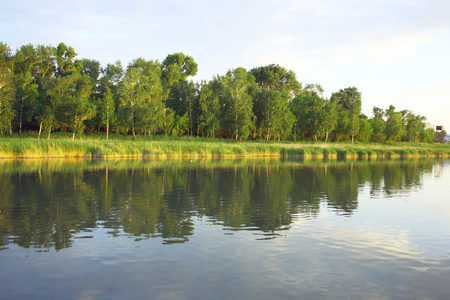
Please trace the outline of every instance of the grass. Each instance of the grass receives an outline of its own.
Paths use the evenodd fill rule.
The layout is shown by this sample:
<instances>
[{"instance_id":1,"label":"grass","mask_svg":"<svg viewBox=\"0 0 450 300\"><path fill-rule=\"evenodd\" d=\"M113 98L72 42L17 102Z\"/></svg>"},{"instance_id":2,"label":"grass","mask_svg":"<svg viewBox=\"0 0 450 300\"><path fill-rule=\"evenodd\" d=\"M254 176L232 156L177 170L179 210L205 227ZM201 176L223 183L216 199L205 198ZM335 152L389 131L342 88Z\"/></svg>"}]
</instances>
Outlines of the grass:
<instances>
[{"instance_id":1,"label":"grass","mask_svg":"<svg viewBox=\"0 0 450 300\"><path fill-rule=\"evenodd\" d=\"M369 158L446 157L450 157L450 144L399 143L387 144L365 143L350 143L296 142L276 143L278 142L250 141L240 143L227 139L213 139L190 137L148 137L138 136L137 141L132 141L131 137L122 135L110 135L108 142L104 134L87 134L79 136L75 141L71 141L71 135L63 133L52 134L51 140L44 139L38 140L36 134L28 133L21 136L17 135L10 137L0 137L0 158L62 158L95 157L113 158L132 157L164 158L169 157L269 157L273 156L315 158Z\"/></svg>"}]
</instances>

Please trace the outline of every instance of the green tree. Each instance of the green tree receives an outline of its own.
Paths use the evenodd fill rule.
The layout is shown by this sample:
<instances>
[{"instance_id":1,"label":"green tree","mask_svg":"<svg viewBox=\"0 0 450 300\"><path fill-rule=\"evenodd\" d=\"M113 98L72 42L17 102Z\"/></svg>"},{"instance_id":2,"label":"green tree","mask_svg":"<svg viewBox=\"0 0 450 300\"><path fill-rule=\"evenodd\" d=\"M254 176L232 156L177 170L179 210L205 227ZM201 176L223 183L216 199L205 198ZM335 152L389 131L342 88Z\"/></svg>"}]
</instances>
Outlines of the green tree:
<instances>
[{"instance_id":1,"label":"green tree","mask_svg":"<svg viewBox=\"0 0 450 300\"><path fill-rule=\"evenodd\" d=\"M359 119L359 131L357 135L357 139L362 142L369 142L372 135L373 129L371 124L367 117L363 114L362 113Z\"/></svg>"},{"instance_id":2,"label":"green tree","mask_svg":"<svg viewBox=\"0 0 450 300\"><path fill-rule=\"evenodd\" d=\"M373 117L368 121L371 123L372 131L371 139L369 139L373 142L378 142L380 143L385 141L386 137L385 133L386 127L385 120L382 118L386 115L385 114L384 110L380 108L374 106L373 109Z\"/></svg>"},{"instance_id":3,"label":"green tree","mask_svg":"<svg viewBox=\"0 0 450 300\"><path fill-rule=\"evenodd\" d=\"M32 79L32 83L36 83L36 78L38 73L38 69L40 61L39 53L36 50L32 44L28 44L22 46L16 51L14 63L15 63L14 72L19 75L29 72Z\"/></svg>"},{"instance_id":4,"label":"green tree","mask_svg":"<svg viewBox=\"0 0 450 300\"><path fill-rule=\"evenodd\" d=\"M72 95L74 88L75 90L74 77L72 76L67 76L65 77L55 77L49 78L44 84L45 95L41 95L36 107L36 118L40 125L38 138L40 138L41 130L44 128L48 129L48 134L47 139L50 139L52 129L55 129L64 119L66 110L62 109L69 101L69 99Z\"/></svg>"},{"instance_id":5,"label":"green tree","mask_svg":"<svg viewBox=\"0 0 450 300\"><path fill-rule=\"evenodd\" d=\"M186 80L187 77L191 76L195 76L198 70L198 65L191 56L180 53L175 53L167 56L162 63L162 76L164 85L166 89L170 89L173 83L180 81Z\"/></svg>"},{"instance_id":6,"label":"green tree","mask_svg":"<svg viewBox=\"0 0 450 300\"><path fill-rule=\"evenodd\" d=\"M420 142L430 143L434 142L436 138L434 129L429 128L421 132L420 137Z\"/></svg>"},{"instance_id":7,"label":"green tree","mask_svg":"<svg viewBox=\"0 0 450 300\"><path fill-rule=\"evenodd\" d=\"M15 89L13 81L13 76L12 72L8 69L0 69L0 133L2 136L5 132L9 131L10 135L12 132L12 125L11 123L14 117L14 113L13 106L15 94Z\"/></svg>"},{"instance_id":8,"label":"green tree","mask_svg":"<svg viewBox=\"0 0 450 300\"><path fill-rule=\"evenodd\" d=\"M351 137L352 143L353 143L355 137L359 131L359 116L361 112L361 94L356 87L348 87L350 88L342 89L336 93L332 94L330 101L337 103L338 107L338 122L336 132L338 139Z\"/></svg>"},{"instance_id":9,"label":"green tree","mask_svg":"<svg viewBox=\"0 0 450 300\"><path fill-rule=\"evenodd\" d=\"M416 115L411 112L409 112L407 116L406 131L406 135L407 139L411 142L420 140L420 136L422 132L423 132L425 127L423 122L427 119L424 116Z\"/></svg>"},{"instance_id":10,"label":"green tree","mask_svg":"<svg viewBox=\"0 0 450 300\"><path fill-rule=\"evenodd\" d=\"M334 103L330 103L322 97L323 90L320 85L307 85L303 91L292 101L291 107L296 119L296 132L299 131L304 138L314 138L316 141L324 136L327 141L329 131L334 129L336 116L336 106Z\"/></svg>"},{"instance_id":11,"label":"green tree","mask_svg":"<svg viewBox=\"0 0 450 300\"><path fill-rule=\"evenodd\" d=\"M255 82L261 91L268 90L285 90L289 96L289 101L296 97L300 93L302 89L302 85L298 81L294 72L278 65L273 64L261 67L253 68L248 72L255 77Z\"/></svg>"},{"instance_id":12,"label":"green tree","mask_svg":"<svg viewBox=\"0 0 450 300\"><path fill-rule=\"evenodd\" d=\"M44 78L48 78L54 75L56 71L56 48L51 46L41 45L36 45L36 51L39 58L37 66L37 72L36 76L39 84Z\"/></svg>"},{"instance_id":13,"label":"green tree","mask_svg":"<svg viewBox=\"0 0 450 300\"><path fill-rule=\"evenodd\" d=\"M385 113L387 117L386 124L386 141L390 143L398 141L402 138L405 132L405 127L403 123L403 117L401 112L397 112L396 113L394 105L390 105L389 109L387 109Z\"/></svg>"},{"instance_id":14,"label":"green tree","mask_svg":"<svg viewBox=\"0 0 450 300\"><path fill-rule=\"evenodd\" d=\"M293 125L295 118L291 111L289 109L289 96L284 89L280 91L278 90L267 90L262 92L262 105L263 109L262 113L260 117L261 121L261 126L266 129L266 140L268 141L271 135L277 133L279 141L283 133L289 133Z\"/></svg>"},{"instance_id":15,"label":"green tree","mask_svg":"<svg viewBox=\"0 0 450 300\"><path fill-rule=\"evenodd\" d=\"M56 60L57 64L56 75L57 77L61 77L69 75L78 70L81 69L80 62L75 63L74 59L77 55L73 47L67 46L63 43L60 43L56 49Z\"/></svg>"},{"instance_id":16,"label":"green tree","mask_svg":"<svg viewBox=\"0 0 450 300\"><path fill-rule=\"evenodd\" d=\"M107 90L98 107L101 117L101 124L105 126L106 126L106 134L107 140L109 139L109 135L110 127L111 122L114 121L115 115L115 102L113 98L113 95L110 88L107 88Z\"/></svg>"},{"instance_id":17,"label":"green tree","mask_svg":"<svg viewBox=\"0 0 450 300\"><path fill-rule=\"evenodd\" d=\"M329 133L333 131L337 123L337 114L338 116L337 110L337 106L335 102L327 101L326 102L323 111L323 119L322 117L323 128L325 132L325 143L327 143L329 135Z\"/></svg>"},{"instance_id":18,"label":"green tree","mask_svg":"<svg viewBox=\"0 0 450 300\"><path fill-rule=\"evenodd\" d=\"M17 122L19 126L19 133L22 134L22 126L24 121L28 122L32 120L34 109L34 102L38 95L38 85L33 83L33 81L30 70L25 73L15 75L16 99L14 107L16 114Z\"/></svg>"},{"instance_id":19,"label":"green tree","mask_svg":"<svg viewBox=\"0 0 450 300\"><path fill-rule=\"evenodd\" d=\"M100 62L96 60L90 59L83 59L76 61L76 64L81 64L82 68L80 71L81 74L89 76L94 84L96 84L99 79L99 78L101 71Z\"/></svg>"},{"instance_id":20,"label":"green tree","mask_svg":"<svg viewBox=\"0 0 450 300\"><path fill-rule=\"evenodd\" d=\"M133 140L137 139L135 138L136 127L146 132L153 133L162 127L164 116L164 108L162 100L163 94L163 89L161 83L159 74L151 70L145 70L134 67L130 67L121 83L120 92L119 108L122 127L130 129L133 135Z\"/></svg>"},{"instance_id":21,"label":"green tree","mask_svg":"<svg viewBox=\"0 0 450 300\"><path fill-rule=\"evenodd\" d=\"M202 81L199 94L199 106L200 110L199 123L199 127L202 132L206 132L207 135L214 138L216 135L220 127L220 106L219 99L218 95L214 93L213 89L212 84L207 84Z\"/></svg>"},{"instance_id":22,"label":"green tree","mask_svg":"<svg viewBox=\"0 0 450 300\"><path fill-rule=\"evenodd\" d=\"M221 78L225 93L224 105L225 111L225 116L224 121L230 133L233 132L236 140L242 140L248 137L253 127L254 115L252 110L253 104L252 98L249 92L255 85L254 77L248 73L244 68L239 68L228 71L226 75Z\"/></svg>"},{"instance_id":23,"label":"green tree","mask_svg":"<svg viewBox=\"0 0 450 300\"><path fill-rule=\"evenodd\" d=\"M75 74L77 75L73 75L74 86L75 88L72 94L67 98L68 102L68 108L67 112L68 116L69 124L72 128L73 132L72 138L74 141L77 130L79 130L85 120L89 119L95 115L95 108L94 104L90 101L90 97L92 92L93 86L92 79L87 75Z\"/></svg>"}]
</instances>

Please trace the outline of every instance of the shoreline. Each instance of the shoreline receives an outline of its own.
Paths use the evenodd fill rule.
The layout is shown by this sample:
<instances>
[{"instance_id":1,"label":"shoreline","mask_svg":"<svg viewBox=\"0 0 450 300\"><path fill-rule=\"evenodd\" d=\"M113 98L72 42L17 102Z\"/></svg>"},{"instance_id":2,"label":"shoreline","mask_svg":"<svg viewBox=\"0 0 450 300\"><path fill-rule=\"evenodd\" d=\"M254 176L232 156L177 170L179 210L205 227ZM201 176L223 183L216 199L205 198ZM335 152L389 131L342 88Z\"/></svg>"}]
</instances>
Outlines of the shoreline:
<instances>
[{"instance_id":1,"label":"shoreline","mask_svg":"<svg viewBox=\"0 0 450 300\"><path fill-rule=\"evenodd\" d=\"M218 140L214 141L197 139L153 141L97 140L77 140L57 139L45 140L10 138L0 138L0 159L38 159L61 158L122 159L138 158L151 159L206 158L263 158L276 157L285 158L292 157L306 159L380 159L403 158L450 158L450 145L442 144L405 143L387 144L357 143L353 144L347 143L312 143L308 142L294 143L274 143L252 142L234 143Z\"/></svg>"}]
</instances>

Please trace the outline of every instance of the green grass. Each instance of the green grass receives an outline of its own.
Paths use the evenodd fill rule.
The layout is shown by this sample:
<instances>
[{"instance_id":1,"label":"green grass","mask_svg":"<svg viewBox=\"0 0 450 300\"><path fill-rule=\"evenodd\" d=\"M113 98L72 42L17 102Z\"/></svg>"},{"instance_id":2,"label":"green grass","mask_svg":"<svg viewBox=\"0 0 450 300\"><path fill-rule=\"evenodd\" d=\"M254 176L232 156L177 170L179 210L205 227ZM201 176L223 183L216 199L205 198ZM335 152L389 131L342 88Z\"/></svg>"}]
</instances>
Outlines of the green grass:
<instances>
[{"instance_id":1,"label":"green grass","mask_svg":"<svg viewBox=\"0 0 450 300\"><path fill-rule=\"evenodd\" d=\"M81 135L72 142L70 134L60 133L52 134L51 139L37 139L37 135L33 133L28 133L21 136L17 135L10 137L0 137L0 158L57 158L96 157L114 158L133 157L164 158L169 157L267 157L276 156L314 158L335 158L339 157L352 158L372 158L383 157L390 158L403 157L450 157L450 144L399 143L387 144L365 143L352 143L294 142L279 143L277 142L251 141L240 143L227 139L212 139L192 137L148 137L138 136L137 141L132 141L131 137L122 135L111 135L107 142L105 135L89 134Z\"/></svg>"}]
</instances>

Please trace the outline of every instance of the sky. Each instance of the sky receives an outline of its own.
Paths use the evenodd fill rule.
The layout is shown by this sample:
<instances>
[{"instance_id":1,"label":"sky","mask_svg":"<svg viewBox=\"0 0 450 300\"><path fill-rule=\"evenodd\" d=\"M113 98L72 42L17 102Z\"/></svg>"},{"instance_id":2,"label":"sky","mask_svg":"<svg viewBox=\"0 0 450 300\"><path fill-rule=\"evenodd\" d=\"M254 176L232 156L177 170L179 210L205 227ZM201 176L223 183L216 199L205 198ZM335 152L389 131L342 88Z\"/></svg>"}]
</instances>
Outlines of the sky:
<instances>
[{"instance_id":1,"label":"sky","mask_svg":"<svg viewBox=\"0 0 450 300\"><path fill-rule=\"evenodd\" d=\"M193 81L210 80L216 75L223 75L230 69L243 67L249 70L255 67L277 64L295 72L298 80L304 84L315 83L323 86L327 99L332 93L348 87L355 87L362 93L362 112L371 117L374 106L386 109L392 104L398 110L409 110L416 114L425 116L432 125L443 125L450 133L450 17L450 0L310 0L229 0L225 1L199 0L184 1L178 0L152 1L122 0L42 0L16 0L3 3L0 12L0 40L8 45L13 51L25 44L57 46L61 42L74 48L79 58L96 59L103 65L120 60L124 66L137 57L163 61L168 54L182 52L193 57L198 65L198 72Z\"/></svg>"}]
</instances>

